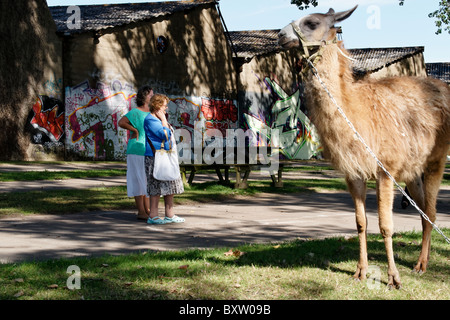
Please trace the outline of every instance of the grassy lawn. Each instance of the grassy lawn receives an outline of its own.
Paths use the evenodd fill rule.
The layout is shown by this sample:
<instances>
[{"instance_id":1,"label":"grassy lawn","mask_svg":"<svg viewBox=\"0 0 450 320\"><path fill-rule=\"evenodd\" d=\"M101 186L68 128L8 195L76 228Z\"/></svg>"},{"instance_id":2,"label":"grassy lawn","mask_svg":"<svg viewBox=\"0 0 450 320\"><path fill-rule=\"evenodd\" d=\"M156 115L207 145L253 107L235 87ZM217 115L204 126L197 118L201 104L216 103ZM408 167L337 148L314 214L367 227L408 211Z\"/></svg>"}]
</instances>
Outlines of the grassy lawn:
<instances>
[{"instance_id":1,"label":"grassy lawn","mask_svg":"<svg viewBox=\"0 0 450 320\"><path fill-rule=\"evenodd\" d=\"M431 258L427 273L421 275L411 272L420 251L421 235L418 231L396 234L394 238L394 250L403 285L402 290L387 290L387 265L383 241L379 235L370 235L368 240L369 258L373 279L361 282L351 279L356 268L358 253L358 242L356 238L334 238L322 240L299 240L288 242L264 244L250 244L232 248L213 248L205 250L189 250L162 252L147 251L128 255L78 258L5 264L0 264L0 300L202 300L450 300L448 276L450 272L448 243L433 230ZM95 210L107 210L134 209L134 201L126 196L126 187L113 187L63 191L55 190L0 194L0 217L11 214L62 214ZM216 201L230 197L249 196L260 193L314 192L318 189L342 190L346 188L344 179L305 179L285 180L283 188L272 188L269 181L250 181L249 189L241 190L219 185L214 182L196 183L175 199L180 203ZM69 266L77 266L80 271L80 288L71 289ZM324 168L304 167L292 170L321 172ZM22 179L21 173L7 177L0 174L0 179ZM68 177L73 174L83 178L83 172L65 173ZM57 179L63 179L55 173L45 172ZM443 184L449 184L449 174L444 177ZM95 174L124 174L120 172L100 173ZM443 229L447 235L450 229Z\"/></svg>"},{"instance_id":2,"label":"grassy lawn","mask_svg":"<svg viewBox=\"0 0 450 320\"><path fill-rule=\"evenodd\" d=\"M211 249L162 252L143 252L130 255L67 259L0 265L0 299L37 300L77 299L94 300L245 300L442 300L450 300L448 250L448 244L438 235L434 234L429 271L421 275L410 272L419 252L420 234L410 232L398 234L394 238L397 264L402 278L403 288L399 290L389 290L386 285L387 267L383 242L380 236L369 236L369 257L373 277L366 281L354 281L352 277L357 263L358 243L356 239L335 238L323 240L300 240L282 243L247 245L234 248L215 248ZM67 269L74 265L80 269L79 287Z\"/></svg>"},{"instance_id":3,"label":"grassy lawn","mask_svg":"<svg viewBox=\"0 0 450 320\"><path fill-rule=\"evenodd\" d=\"M22 192L0 193L0 217L9 214L63 214L101 210L120 210L133 209L135 205L133 199L127 197L126 186L117 187L102 187L79 190L53 190ZM199 203L218 201L239 196L249 196L261 193L281 193L314 192L321 189L334 190L346 190L346 185L342 178L318 180L307 179L285 180L283 189L272 187L270 181L250 181L248 189L235 189L231 187L218 184L214 182L195 183L191 186L185 188L185 192L175 197L176 204Z\"/></svg>"},{"instance_id":4,"label":"grassy lawn","mask_svg":"<svg viewBox=\"0 0 450 320\"><path fill-rule=\"evenodd\" d=\"M13 172L0 172L0 182L15 181L25 181L48 180L63 180L68 179L91 178L109 177L116 176L121 176L126 175L126 170L113 169L109 170L84 170L62 171L35 171Z\"/></svg>"},{"instance_id":5,"label":"grassy lawn","mask_svg":"<svg viewBox=\"0 0 450 320\"><path fill-rule=\"evenodd\" d=\"M134 209L134 200L127 197L125 182L123 187L103 187L81 190L53 190L21 192L0 193L0 217L11 214L63 214L101 210L121 210ZM175 197L176 204L217 201L238 196L251 196L258 193L276 193L313 192L319 189L336 190L346 190L345 180L341 178L325 179L306 179L284 180L284 188L278 188L272 187L268 176L266 180L249 181L249 189L235 189L229 186L219 185L214 181L202 183L195 183L191 186L186 187L184 193ZM52 180L104 177L113 176L124 176L127 170L115 170L94 169L92 170L55 171L34 171L0 172L0 182L15 181ZM293 168L285 168L286 172L296 171L300 173L306 172L318 175L327 170L333 170L328 166L316 166L306 165ZM198 172L216 175L213 170ZM368 187L374 187L373 182Z\"/></svg>"},{"instance_id":6,"label":"grassy lawn","mask_svg":"<svg viewBox=\"0 0 450 320\"><path fill-rule=\"evenodd\" d=\"M53 190L22 192L0 193L0 217L9 214L61 214L99 210L125 210L134 208L134 200L127 197L126 192L126 186L121 187L105 187L82 190ZM231 187L220 185L215 182L195 183L191 186L185 188L185 193L175 196L176 204L182 204L196 202L220 201L230 197L243 196L250 196L260 193L280 193L313 192L320 190L346 190L346 185L343 178L312 179L299 178L297 179L285 179L283 188L272 187L270 180L250 180L248 189L235 189ZM77 178L89 178L125 175L125 170L78 170L55 172L51 171L37 172L0 172L0 181L21 181L43 179L47 180ZM332 168L312 166L303 166L294 168L285 168L288 172L297 171L300 178L302 172L319 175ZM446 173L442 181L442 185L450 185L450 174ZM375 188L375 181L368 181L368 188ZM211 175L216 174L210 170Z\"/></svg>"}]
</instances>

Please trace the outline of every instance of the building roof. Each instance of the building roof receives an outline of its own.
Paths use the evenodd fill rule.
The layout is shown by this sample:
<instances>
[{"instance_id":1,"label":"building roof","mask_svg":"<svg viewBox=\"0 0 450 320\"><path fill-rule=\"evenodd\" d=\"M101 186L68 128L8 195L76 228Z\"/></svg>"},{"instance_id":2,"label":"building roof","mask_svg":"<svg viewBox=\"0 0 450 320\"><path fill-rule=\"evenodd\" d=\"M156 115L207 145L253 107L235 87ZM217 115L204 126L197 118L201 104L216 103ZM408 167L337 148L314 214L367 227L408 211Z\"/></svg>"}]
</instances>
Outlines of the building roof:
<instances>
[{"instance_id":1,"label":"building roof","mask_svg":"<svg viewBox=\"0 0 450 320\"><path fill-rule=\"evenodd\" d=\"M230 38L235 51L238 57L245 58L251 58L255 56L276 51L281 49L277 43L279 30L255 30L253 31L235 31L227 32Z\"/></svg>"},{"instance_id":2,"label":"building roof","mask_svg":"<svg viewBox=\"0 0 450 320\"><path fill-rule=\"evenodd\" d=\"M363 74L369 72L374 72L388 66L393 63L410 56L424 52L424 47L399 47L397 48L376 48L354 49L348 50L352 58L357 59L353 63L354 72L358 74ZM258 55L261 55L282 50L277 44L279 29L274 30L239 31L228 32L235 51L238 57L248 59Z\"/></svg>"},{"instance_id":3,"label":"building roof","mask_svg":"<svg viewBox=\"0 0 450 320\"><path fill-rule=\"evenodd\" d=\"M426 63L426 68L428 76L441 80L447 83L448 84L450 84L450 63Z\"/></svg>"},{"instance_id":4,"label":"building roof","mask_svg":"<svg viewBox=\"0 0 450 320\"><path fill-rule=\"evenodd\" d=\"M376 48L356 49L352 49L348 50L353 59L357 59L353 63L354 72L359 73L375 72L396 62L402 59L424 52L424 47L393 47L391 48Z\"/></svg>"},{"instance_id":5,"label":"building roof","mask_svg":"<svg viewBox=\"0 0 450 320\"><path fill-rule=\"evenodd\" d=\"M49 8L57 27L58 33L70 34L94 31L120 26L135 22L152 19L158 17L172 14L176 12L190 10L199 6L208 4L217 3L218 0L190 0L188 1L172 1L144 3L111 4L101 5L81 5L77 6L80 10L80 27L72 28L75 21L73 16L77 13L66 6L53 6Z\"/></svg>"}]
</instances>

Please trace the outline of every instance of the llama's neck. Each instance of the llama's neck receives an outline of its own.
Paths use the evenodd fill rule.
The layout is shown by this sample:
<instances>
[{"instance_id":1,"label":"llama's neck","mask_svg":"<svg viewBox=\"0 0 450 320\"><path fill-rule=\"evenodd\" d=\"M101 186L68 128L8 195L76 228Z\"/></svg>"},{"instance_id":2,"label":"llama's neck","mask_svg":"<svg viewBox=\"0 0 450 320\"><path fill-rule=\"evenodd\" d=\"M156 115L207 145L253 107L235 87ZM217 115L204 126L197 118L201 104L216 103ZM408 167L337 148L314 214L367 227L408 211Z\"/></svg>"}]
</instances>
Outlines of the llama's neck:
<instances>
[{"instance_id":1,"label":"llama's neck","mask_svg":"<svg viewBox=\"0 0 450 320\"><path fill-rule=\"evenodd\" d=\"M357 163L361 157L362 153L356 152L352 154L341 150L351 150L354 139L354 133L345 120L340 114L336 105L330 98L328 94L311 70L306 78L305 90L306 102L309 116L319 133L320 139L326 153L331 159L336 166L349 176L360 176L367 177L373 174L374 168L371 166L364 168ZM352 110L356 104L350 102L351 99L358 100L358 90L351 72L350 64L350 60L339 52L338 44L332 44L324 48L322 57L316 66L317 72L338 105L342 108L350 119L361 110Z\"/></svg>"},{"instance_id":2,"label":"llama's neck","mask_svg":"<svg viewBox=\"0 0 450 320\"><path fill-rule=\"evenodd\" d=\"M325 84L332 95L340 105L344 104L349 92L353 90L354 81L350 66L350 60L342 54L343 50L338 48L339 44L327 45L323 50L322 57L317 64L316 67L320 77ZM311 98L320 97L320 108L332 108L334 112L336 107L326 102L331 102L328 97L327 93L311 71L308 75L307 86L311 90L307 90L306 94L309 94Z\"/></svg>"},{"instance_id":3,"label":"llama's neck","mask_svg":"<svg viewBox=\"0 0 450 320\"><path fill-rule=\"evenodd\" d=\"M343 56L339 51L338 44L333 44L325 47L321 58L315 67L321 79L340 107L347 106L346 100L352 94L354 83L349 63L349 59ZM322 85L311 70L308 74L305 87L305 94L307 102L307 106L311 120L319 130L326 127L329 128L332 124L334 128L339 128L345 119L336 116L337 112L337 108Z\"/></svg>"}]
</instances>

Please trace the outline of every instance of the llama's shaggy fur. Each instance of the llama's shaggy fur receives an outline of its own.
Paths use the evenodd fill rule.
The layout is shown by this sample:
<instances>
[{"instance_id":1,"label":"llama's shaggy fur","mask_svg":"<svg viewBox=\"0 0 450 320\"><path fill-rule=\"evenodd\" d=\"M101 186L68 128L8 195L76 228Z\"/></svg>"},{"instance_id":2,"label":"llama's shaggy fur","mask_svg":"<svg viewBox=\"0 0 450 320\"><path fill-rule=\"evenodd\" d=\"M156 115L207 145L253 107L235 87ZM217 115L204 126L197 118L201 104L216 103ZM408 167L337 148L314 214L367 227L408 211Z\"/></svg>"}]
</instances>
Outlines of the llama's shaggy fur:
<instances>
[{"instance_id":1,"label":"llama's shaggy fur","mask_svg":"<svg viewBox=\"0 0 450 320\"><path fill-rule=\"evenodd\" d=\"M320 60L317 63L316 68L321 78L356 129L384 166L397 181L404 181L418 205L427 214L431 221L435 222L436 200L450 144L450 87L440 81L429 78L409 77L393 77L376 80L370 79L354 81L349 60L340 51L347 53L340 42L323 46ZM368 266L366 240L366 222L365 210L366 180L376 179L380 231L384 237L389 266L389 286L400 287L400 278L394 262L392 243L393 224L392 220L393 188L392 183L356 136L313 74L309 71L306 76L305 87L306 103L311 120L316 127L326 154L335 166L345 174L349 190L355 203L356 219L360 243L360 257L355 278L365 279ZM345 12L335 13L332 9L326 14L314 14L296 21L306 41L314 42L332 39L335 35L334 22L346 19L356 8ZM425 272L429 256L431 225L423 220L423 233L422 250L415 271ZM302 45L290 24L280 32L279 44L286 48ZM422 185L422 173L424 178Z\"/></svg>"},{"instance_id":2,"label":"llama's shaggy fur","mask_svg":"<svg viewBox=\"0 0 450 320\"><path fill-rule=\"evenodd\" d=\"M423 172L429 156L433 154L433 149L439 141L444 142L450 135L450 88L441 81L426 78L412 77L395 77L354 82L347 58L337 52L337 45L329 45L324 50L323 57L317 66L323 80L356 129L379 159L399 181L412 181ZM378 166L362 144L353 139L354 134L326 93L313 75L309 74L305 91L311 119L317 128L322 142L334 164L351 179L362 178L366 180L377 176Z\"/></svg>"}]
</instances>

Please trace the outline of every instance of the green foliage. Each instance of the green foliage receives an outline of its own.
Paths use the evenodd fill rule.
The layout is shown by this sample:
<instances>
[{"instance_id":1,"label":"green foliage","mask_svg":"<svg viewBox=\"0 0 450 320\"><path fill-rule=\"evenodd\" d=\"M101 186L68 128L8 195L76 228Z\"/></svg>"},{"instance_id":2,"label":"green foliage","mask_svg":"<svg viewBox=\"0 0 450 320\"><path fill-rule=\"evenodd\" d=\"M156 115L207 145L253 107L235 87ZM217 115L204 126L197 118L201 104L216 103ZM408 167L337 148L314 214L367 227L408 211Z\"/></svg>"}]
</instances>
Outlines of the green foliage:
<instances>
[{"instance_id":1,"label":"green foliage","mask_svg":"<svg viewBox=\"0 0 450 320\"><path fill-rule=\"evenodd\" d=\"M291 4L294 4L298 6L300 10L308 9L310 6L314 6L315 8L318 4L318 1L316 0L291 0Z\"/></svg>"},{"instance_id":2,"label":"green foliage","mask_svg":"<svg viewBox=\"0 0 450 320\"><path fill-rule=\"evenodd\" d=\"M439 4L439 9L429 14L430 19L431 18L436 18L435 24L438 29L437 28L436 34L441 34L443 30L444 31L446 31L449 35L450 33L450 2L447 0L442 0Z\"/></svg>"}]
</instances>

